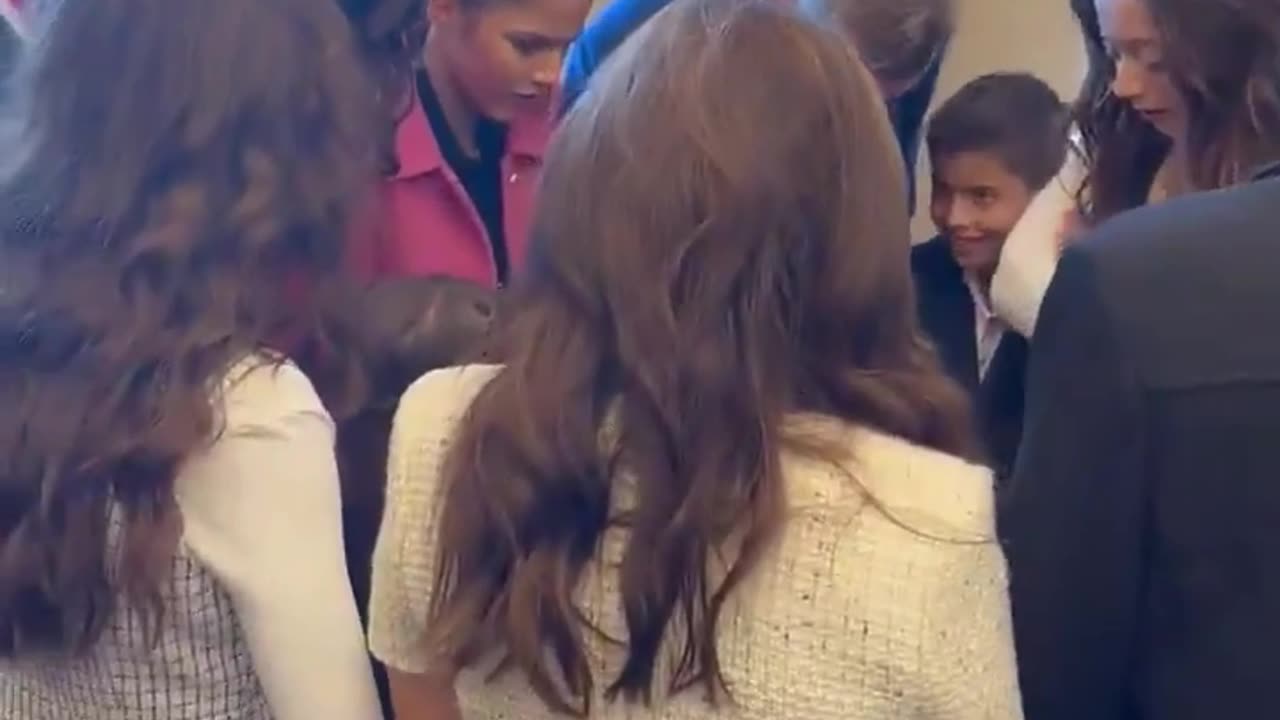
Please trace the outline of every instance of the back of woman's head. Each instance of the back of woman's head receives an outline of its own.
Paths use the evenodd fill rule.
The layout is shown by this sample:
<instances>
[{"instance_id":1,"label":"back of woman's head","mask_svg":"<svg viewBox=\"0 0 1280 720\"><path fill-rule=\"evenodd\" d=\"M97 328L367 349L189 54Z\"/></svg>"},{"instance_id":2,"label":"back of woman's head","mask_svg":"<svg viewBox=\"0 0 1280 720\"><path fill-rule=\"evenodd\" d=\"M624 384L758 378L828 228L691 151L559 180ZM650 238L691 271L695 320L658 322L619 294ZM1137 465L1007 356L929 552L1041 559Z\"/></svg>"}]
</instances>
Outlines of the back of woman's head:
<instances>
[{"instance_id":1,"label":"back of woman's head","mask_svg":"<svg viewBox=\"0 0 1280 720\"><path fill-rule=\"evenodd\" d=\"M177 537L172 482L180 461L216 431L217 415L210 393L231 364L300 326L337 266L351 214L374 176L370 85L355 61L348 28L335 4L310 0L98 0L62 3L21 66L0 178L0 387L6 413L0 423L0 656L84 648L94 641L121 594L158 616L160 589ZM107 543L110 516L120 519L119 543Z\"/></svg>"},{"instance_id":2,"label":"back of woman's head","mask_svg":"<svg viewBox=\"0 0 1280 720\"><path fill-rule=\"evenodd\" d=\"M858 49L861 58L879 84L885 97L895 97L915 87L929 68L944 51L954 32L954 0L799 0L800 6L813 16L832 22L850 37Z\"/></svg>"},{"instance_id":3,"label":"back of woman's head","mask_svg":"<svg viewBox=\"0 0 1280 720\"><path fill-rule=\"evenodd\" d=\"M566 117L547 159L528 272L511 299L504 349L508 364L475 400L445 464L448 492L440 530L442 569L434 600L431 648L464 665L487 651L506 652L546 702L563 709L588 703L594 682L582 645L588 631L571 603L573 587L616 509L625 506L629 541L619 573L627 628L625 668L609 681L610 693L630 701L648 698L656 682L674 689L701 683L717 698L723 688L716 650L716 623L723 601L757 562L783 521L782 450L814 448L783 428L785 415L801 412L824 414L947 449L960 449L965 431L960 402L917 337L908 267L909 237L901 164L876 87L847 42L771 1L695 0L671 5L611 57L590 94ZM669 677L655 677L659 649L669 633L680 657ZM708 572L708 560L723 549L731 559L726 576Z\"/></svg>"},{"instance_id":4,"label":"back of woman's head","mask_svg":"<svg viewBox=\"0 0 1280 720\"><path fill-rule=\"evenodd\" d=\"M1190 183L1197 189L1212 189L1247 180L1255 167L1280 159L1280 0L1141 0L1159 37L1163 55L1155 72L1168 73L1185 107L1186 127L1183 141ZM1112 90L1117 65L1101 31L1097 0L1071 0L1085 37L1091 65L1076 110L1090 172L1081 205L1095 221L1144 203L1157 170L1173 144Z\"/></svg>"},{"instance_id":5,"label":"back of woman's head","mask_svg":"<svg viewBox=\"0 0 1280 720\"><path fill-rule=\"evenodd\" d=\"M498 300L493 290L464 280L442 276L410 277L380 281L366 288L344 308L338 320L343 326L339 335L351 338L354 351L362 360L369 378L366 396L370 408L393 408L408 387L425 372L488 356L485 345Z\"/></svg>"}]
</instances>

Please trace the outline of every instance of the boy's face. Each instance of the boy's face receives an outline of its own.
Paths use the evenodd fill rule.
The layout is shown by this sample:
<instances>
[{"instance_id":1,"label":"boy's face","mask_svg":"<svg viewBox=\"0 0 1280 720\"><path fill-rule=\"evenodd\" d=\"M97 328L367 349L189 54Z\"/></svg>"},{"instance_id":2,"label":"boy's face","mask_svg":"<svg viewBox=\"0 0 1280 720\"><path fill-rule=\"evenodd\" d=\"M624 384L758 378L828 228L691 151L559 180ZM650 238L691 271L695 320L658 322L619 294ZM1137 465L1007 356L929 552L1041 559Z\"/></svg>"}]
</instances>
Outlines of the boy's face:
<instances>
[{"instance_id":1,"label":"boy's face","mask_svg":"<svg viewBox=\"0 0 1280 720\"><path fill-rule=\"evenodd\" d=\"M1005 239L1024 212L1032 197L1032 191L1022 179L1008 169L995 153L984 151L967 151L933 158L932 196L930 206L931 217L939 232L947 238L954 258L961 268L983 280L989 280L996 268Z\"/></svg>"}]
</instances>

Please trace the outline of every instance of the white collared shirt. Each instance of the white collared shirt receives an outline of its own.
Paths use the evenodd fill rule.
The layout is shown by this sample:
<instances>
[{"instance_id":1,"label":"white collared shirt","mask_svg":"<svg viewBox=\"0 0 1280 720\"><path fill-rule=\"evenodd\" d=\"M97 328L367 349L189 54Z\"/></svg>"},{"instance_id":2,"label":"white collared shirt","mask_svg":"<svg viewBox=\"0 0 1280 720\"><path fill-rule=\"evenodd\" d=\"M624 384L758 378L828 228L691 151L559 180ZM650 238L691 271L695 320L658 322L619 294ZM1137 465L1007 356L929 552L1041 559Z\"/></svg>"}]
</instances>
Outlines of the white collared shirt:
<instances>
[{"instance_id":1,"label":"white collared shirt","mask_svg":"<svg viewBox=\"0 0 1280 720\"><path fill-rule=\"evenodd\" d=\"M1008 327L1006 323L993 311L978 281L967 274L964 280L974 302L975 334L979 378L980 382L984 379L991 362Z\"/></svg>"}]
</instances>

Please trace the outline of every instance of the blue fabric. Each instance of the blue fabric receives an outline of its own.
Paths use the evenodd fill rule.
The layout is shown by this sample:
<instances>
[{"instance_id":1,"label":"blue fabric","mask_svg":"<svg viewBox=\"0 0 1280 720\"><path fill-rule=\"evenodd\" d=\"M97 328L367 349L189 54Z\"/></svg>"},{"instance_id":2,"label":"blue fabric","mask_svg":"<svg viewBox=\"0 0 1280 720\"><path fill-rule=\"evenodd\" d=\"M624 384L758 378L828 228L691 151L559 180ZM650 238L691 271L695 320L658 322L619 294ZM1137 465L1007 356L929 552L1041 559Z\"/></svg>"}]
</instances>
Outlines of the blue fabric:
<instances>
[{"instance_id":1,"label":"blue fabric","mask_svg":"<svg viewBox=\"0 0 1280 720\"><path fill-rule=\"evenodd\" d=\"M590 77L615 49L652 17L665 7L672 0L612 0L592 18L568 52L565 60L563 76L563 94L566 111L585 90ZM934 93L944 53L940 53L918 84L888 104L889 113L907 170L909 201L914 210L915 169L924 121Z\"/></svg>"},{"instance_id":2,"label":"blue fabric","mask_svg":"<svg viewBox=\"0 0 1280 720\"><path fill-rule=\"evenodd\" d=\"M563 74L563 98L567 110L584 91L591 76L610 54L646 22L669 4L672 0L611 0L591 18L576 41L570 46L565 60Z\"/></svg>"}]
</instances>

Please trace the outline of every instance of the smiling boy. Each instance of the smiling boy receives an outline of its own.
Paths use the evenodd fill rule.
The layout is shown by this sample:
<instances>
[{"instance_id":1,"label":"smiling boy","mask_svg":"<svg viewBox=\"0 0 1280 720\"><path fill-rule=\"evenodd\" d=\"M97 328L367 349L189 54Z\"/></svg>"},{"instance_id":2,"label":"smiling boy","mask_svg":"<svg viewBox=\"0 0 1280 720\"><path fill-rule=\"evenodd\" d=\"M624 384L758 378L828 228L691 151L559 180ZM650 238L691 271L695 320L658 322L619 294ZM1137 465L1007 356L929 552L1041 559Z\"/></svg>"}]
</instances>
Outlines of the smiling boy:
<instances>
[{"instance_id":1,"label":"smiling boy","mask_svg":"<svg viewBox=\"0 0 1280 720\"><path fill-rule=\"evenodd\" d=\"M1068 112L1057 94L1042 81L1028 74L1000 73L981 77L965 85L930 117L925 140L933 169L930 214L940 235L914 248L911 256L922 326L936 345L949 373L973 394L988 455L1001 478L1009 472L1020 439L1027 343L990 310L989 289L1005 240L1036 192L1050 181L1062 163L1067 147Z\"/></svg>"}]
</instances>

